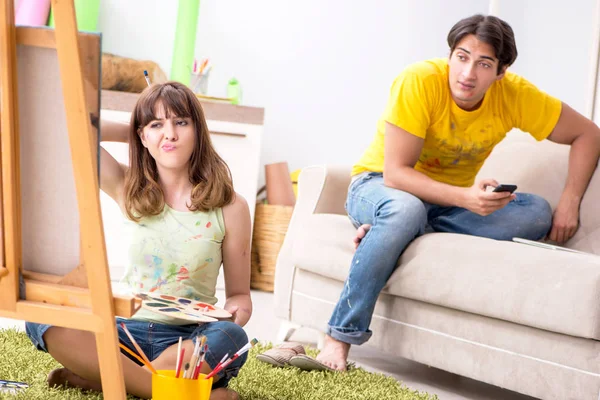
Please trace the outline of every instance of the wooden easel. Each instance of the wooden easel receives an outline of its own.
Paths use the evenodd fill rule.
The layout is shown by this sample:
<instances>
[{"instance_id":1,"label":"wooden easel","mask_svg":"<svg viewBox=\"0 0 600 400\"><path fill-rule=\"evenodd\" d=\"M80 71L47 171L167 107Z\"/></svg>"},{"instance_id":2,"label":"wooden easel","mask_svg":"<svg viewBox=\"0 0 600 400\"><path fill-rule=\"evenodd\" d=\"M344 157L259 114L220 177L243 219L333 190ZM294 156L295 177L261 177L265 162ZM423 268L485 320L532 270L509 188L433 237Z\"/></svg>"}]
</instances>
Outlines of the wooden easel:
<instances>
[{"instance_id":1,"label":"wooden easel","mask_svg":"<svg viewBox=\"0 0 600 400\"><path fill-rule=\"evenodd\" d=\"M139 302L128 296L113 296L110 281L101 214L97 168L98 142L92 134L94 128L90 120L90 88L84 87L84 60L81 56L82 37L77 29L73 0L52 0L56 29L16 27L14 20L14 0L0 0L0 66L1 116L0 135L1 157L0 258L0 316L9 318L95 332L104 395L108 399L125 399L126 395L114 316L131 317L139 307ZM79 216L79 264L70 266L75 272L64 277L51 274L28 272L23 267L23 242L27 239L23 236L21 185L21 155L19 127L17 44L57 50L60 76L48 76L44 78L61 81L72 166L75 184L76 203ZM97 101L100 88L94 87ZM29 247L26 254L36 250Z\"/></svg>"}]
</instances>

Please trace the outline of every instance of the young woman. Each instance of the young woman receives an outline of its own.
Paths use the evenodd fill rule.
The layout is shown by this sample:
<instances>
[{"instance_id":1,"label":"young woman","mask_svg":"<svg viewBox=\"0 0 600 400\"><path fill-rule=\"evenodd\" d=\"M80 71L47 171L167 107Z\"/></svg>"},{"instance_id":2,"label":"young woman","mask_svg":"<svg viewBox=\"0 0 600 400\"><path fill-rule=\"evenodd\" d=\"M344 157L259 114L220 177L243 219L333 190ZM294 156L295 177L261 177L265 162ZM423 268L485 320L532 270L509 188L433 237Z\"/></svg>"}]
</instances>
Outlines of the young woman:
<instances>
[{"instance_id":1,"label":"young woman","mask_svg":"<svg viewBox=\"0 0 600 400\"><path fill-rule=\"evenodd\" d=\"M195 95L184 85L174 82L148 87L141 95L134 109L129 125L106 121L102 122L102 141L129 141L130 166L123 166L101 147L100 187L118 203L132 229L128 268L123 280L132 293L149 292L178 296L216 304L215 288L221 262L224 270L226 297L225 309L232 314L232 320L195 324L143 310L138 311L132 319L117 319L120 342L133 349L132 345L119 323L124 323L156 369L174 369L177 357L178 339L182 336L185 349L184 365L191 358L196 338L206 336L209 350L201 372L208 373L228 352L231 356L249 341L242 327L250 318L252 310L250 294L250 217L247 202L234 191L229 169L213 148L201 106ZM33 343L41 350L48 352L65 367L51 372L47 380L51 386L64 384L101 391L100 375L93 333L54 326L26 323L26 330ZM122 360L127 392L142 398L151 398L151 372L123 353ZM237 398L235 392L226 389L228 382L246 361L244 354L215 377L211 399Z\"/></svg>"}]
</instances>

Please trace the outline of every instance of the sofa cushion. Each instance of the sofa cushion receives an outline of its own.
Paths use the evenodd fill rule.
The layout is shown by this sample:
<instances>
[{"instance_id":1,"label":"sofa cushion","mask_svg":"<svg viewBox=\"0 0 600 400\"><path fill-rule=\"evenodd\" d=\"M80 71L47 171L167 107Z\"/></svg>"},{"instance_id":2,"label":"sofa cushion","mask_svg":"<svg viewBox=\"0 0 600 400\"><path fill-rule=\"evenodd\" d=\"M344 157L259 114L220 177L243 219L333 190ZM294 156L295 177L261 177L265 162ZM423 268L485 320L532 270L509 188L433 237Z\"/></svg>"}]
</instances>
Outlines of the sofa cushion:
<instances>
[{"instance_id":1,"label":"sofa cushion","mask_svg":"<svg viewBox=\"0 0 600 400\"><path fill-rule=\"evenodd\" d=\"M538 248L533 246L450 233L432 233L419 237L409 245L399 260L400 267L392 274L383 292L399 296L560 333L600 340L600 257ZM305 225L293 242L292 257L295 266L343 282L348 273L354 251L352 241L355 230L346 216L327 214L314 214L307 218Z\"/></svg>"}]
</instances>

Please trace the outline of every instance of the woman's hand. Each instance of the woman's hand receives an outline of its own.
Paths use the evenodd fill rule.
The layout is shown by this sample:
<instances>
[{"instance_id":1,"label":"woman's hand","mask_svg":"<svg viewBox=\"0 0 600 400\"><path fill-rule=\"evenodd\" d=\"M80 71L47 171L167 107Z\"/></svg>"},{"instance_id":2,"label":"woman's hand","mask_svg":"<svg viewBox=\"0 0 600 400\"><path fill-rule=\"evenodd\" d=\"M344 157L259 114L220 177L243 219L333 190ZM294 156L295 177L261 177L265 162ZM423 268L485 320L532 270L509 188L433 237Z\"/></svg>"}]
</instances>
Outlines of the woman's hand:
<instances>
[{"instance_id":1,"label":"woman's hand","mask_svg":"<svg viewBox=\"0 0 600 400\"><path fill-rule=\"evenodd\" d=\"M244 327L249 320L251 315L251 311L245 308L240 308L238 305L229 307L224 309L232 314L232 317L228 319L238 325Z\"/></svg>"},{"instance_id":2,"label":"woman's hand","mask_svg":"<svg viewBox=\"0 0 600 400\"><path fill-rule=\"evenodd\" d=\"M240 326L245 326L251 316L252 312L252 304L251 299L249 295L240 295L228 298L224 308L227 311L233 315L228 320L235 323Z\"/></svg>"}]
</instances>

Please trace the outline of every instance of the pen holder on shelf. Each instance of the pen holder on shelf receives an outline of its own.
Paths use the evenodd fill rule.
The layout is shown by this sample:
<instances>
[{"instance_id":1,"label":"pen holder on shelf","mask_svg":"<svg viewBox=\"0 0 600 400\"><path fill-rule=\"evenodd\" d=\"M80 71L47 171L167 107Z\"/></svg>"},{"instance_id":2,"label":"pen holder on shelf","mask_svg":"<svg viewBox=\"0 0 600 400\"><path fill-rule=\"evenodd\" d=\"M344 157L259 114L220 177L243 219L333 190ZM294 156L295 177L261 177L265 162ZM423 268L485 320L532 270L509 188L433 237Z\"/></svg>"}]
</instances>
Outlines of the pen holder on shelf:
<instances>
[{"instance_id":1,"label":"pen holder on shelf","mask_svg":"<svg viewBox=\"0 0 600 400\"><path fill-rule=\"evenodd\" d=\"M208 73L204 74L192 74L190 81L190 88L194 93L203 95L207 94L209 74Z\"/></svg>"},{"instance_id":2,"label":"pen holder on shelf","mask_svg":"<svg viewBox=\"0 0 600 400\"><path fill-rule=\"evenodd\" d=\"M199 374L198 379L191 379L175 378L175 371L171 370L157 370L158 374L152 374L152 400L169 400L173 399L184 400L209 400L212 388L213 378L204 379L205 374Z\"/></svg>"}]
</instances>

